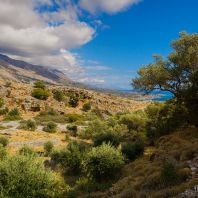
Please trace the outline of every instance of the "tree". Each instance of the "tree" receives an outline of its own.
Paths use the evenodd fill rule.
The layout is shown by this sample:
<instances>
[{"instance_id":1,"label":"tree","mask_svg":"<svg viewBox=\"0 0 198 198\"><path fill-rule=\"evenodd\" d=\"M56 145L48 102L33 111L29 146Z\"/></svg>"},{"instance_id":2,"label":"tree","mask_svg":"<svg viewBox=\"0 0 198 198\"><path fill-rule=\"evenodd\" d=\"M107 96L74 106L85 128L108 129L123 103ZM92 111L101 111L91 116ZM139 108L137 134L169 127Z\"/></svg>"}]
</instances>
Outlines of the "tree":
<instances>
[{"instance_id":1,"label":"tree","mask_svg":"<svg viewBox=\"0 0 198 198\"><path fill-rule=\"evenodd\" d=\"M138 71L138 77L132 80L132 86L136 89L143 90L147 92L150 92L154 90L168 91L172 93L176 98L179 104L184 104L188 111L191 118L190 121L193 123L198 123L198 118L196 114L198 110L198 34L188 34L183 32L177 40L173 41L172 45L173 51L166 60L159 56L155 56L155 62L146 66L142 68Z\"/></svg>"},{"instance_id":2,"label":"tree","mask_svg":"<svg viewBox=\"0 0 198 198\"><path fill-rule=\"evenodd\" d=\"M92 150L88 152L86 157L83 163L84 170L87 174L89 176L93 179L97 181L104 181L107 179L111 179L121 168L124 164L124 158L121 152L117 149L109 144L102 144L102 145L98 147L92 148Z\"/></svg>"}]
</instances>

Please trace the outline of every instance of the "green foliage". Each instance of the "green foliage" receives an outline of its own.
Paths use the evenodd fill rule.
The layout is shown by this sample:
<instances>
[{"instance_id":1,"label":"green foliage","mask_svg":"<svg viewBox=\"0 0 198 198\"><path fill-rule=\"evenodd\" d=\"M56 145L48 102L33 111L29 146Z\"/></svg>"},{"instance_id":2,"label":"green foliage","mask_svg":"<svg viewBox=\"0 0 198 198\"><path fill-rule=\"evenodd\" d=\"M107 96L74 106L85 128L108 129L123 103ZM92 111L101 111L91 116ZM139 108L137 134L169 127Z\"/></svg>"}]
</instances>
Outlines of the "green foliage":
<instances>
[{"instance_id":1,"label":"green foliage","mask_svg":"<svg viewBox=\"0 0 198 198\"><path fill-rule=\"evenodd\" d=\"M0 161L6 158L7 156L7 151L5 147L0 143Z\"/></svg>"},{"instance_id":2,"label":"green foliage","mask_svg":"<svg viewBox=\"0 0 198 198\"><path fill-rule=\"evenodd\" d=\"M19 155L13 157L9 157L4 160L0 162L0 193L1 197L18 198L56 198L60 197L62 193L61 194L60 188L62 184L61 182L53 172L45 169L41 161L39 161L35 158L28 156L17 156Z\"/></svg>"},{"instance_id":3,"label":"green foliage","mask_svg":"<svg viewBox=\"0 0 198 198\"><path fill-rule=\"evenodd\" d=\"M37 88L35 89L34 89L32 93L32 97L34 97L40 100L47 100L50 95L50 93L48 91L41 88Z\"/></svg>"},{"instance_id":4,"label":"green foliage","mask_svg":"<svg viewBox=\"0 0 198 198\"><path fill-rule=\"evenodd\" d=\"M52 153L54 146L52 142L50 141L48 141L44 143L44 150L47 156Z\"/></svg>"},{"instance_id":5,"label":"green foliage","mask_svg":"<svg viewBox=\"0 0 198 198\"><path fill-rule=\"evenodd\" d=\"M43 131L50 133L55 133L57 130L57 124L53 122L49 122L43 129Z\"/></svg>"},{"instance_id":6,"label":"green foliage","mask_svg":"<svg viewBox=\"0 0 198 198\"><path fill-rule=\"evenodd\" d=\"M49 109L51 110L48 110L40 112L40 114L35 117L36 122L42 124L46 124L44 123L52 121L58 123L63 123L67 122L67 117L64 115L62 115L53 109Z\"/></svg>"},{"instance_id":7,"label":"green foliage","mask_svg":"<svg viewBox=\"0 0 198 198\"><path fill-rule=\"evenodd\" d=\"M161 179L164 184L167 185L175 184L178 181L179 177L177 170L174 164L170 161L165 161L163 164L161 171Z\"/></svg>"},{"instance_id":8,"label":"green foliage","mask_svg":"<svg viewBox=\"0 0 198 198\"><path fill-rule=\"evenodd\" d=\"M78 106L79 100L79 98L77 96L73 95L71 96L70 97L69 102L68 102L70 106L74 108Z\"/></svg>"},{"instance_id":9,"label":"green foliage","mask_svg":"<svg viewBox=\"0 0 198 198\"><path fill-rule=\"evenodd\" d=\"M0 137L0 144L4 147L6 147L9 143L9 142L8 138L1 136Z\"/></svg>"},{"instance_id":10,"label":"green foliage","mask_svg":"<svg viewBox=\"0 0 198 198\"><path fill-rule=\"evenodd\" d=\"M81 172L81 164L84 156L84 152L86 149L86 147L82 144L80 144L74 141L73 141L69 143L66 149L63 149L59 151L54 151L51 156L51 159L58 164L60 164L64 170L64 171L68 171L73 174L77 174Z\"/></svg>"},{"instance_id":11,"label":"green foliage","mask_svg":"<svg viewBox=\"0 0 198 198\"><path fill-rule=\"evenodd\" d=\"M19 128L30 131L35 131L37 127L37 125L35 121L33 120L25 120L27 121L23 121L20 126Z\"/></svg>"},{"instance_id":12,"label":"green foliage","mask_svg":"<svg viewBox=\"0 0 198 198\"><path fill-rule=\"evenodd\" d=\"M10 110L6 107L2 109L0 109L0 115L6 115L9 111Z\"/></svg>"},{"instance_id":13,"label":"green foliage","mask_svg":"<svg viewBox=\"0 0 198 198\"><path fill-rule=\"evenodd\" d=\"M88 176L97 181L112 179L114 175L115 177L115 173L119 172L119 171L124 164L124 158L119 150L108 144L102 144L102 145L98 147L92 148L92 150L88 152L86 157L83 163L83 167Z\"/></svg>"},{"instance_id":14,"label":"green foliage","mask_svg":"<svg viewBox=\"0 0 198 198\"><path fill-rule=\"evenodd\" d=\"M177 128L185 124L186 122L186 115L185 110L183 107L173 103L174 102L169 102L165 103L154 103L147 107L146 112L146 113L148 117L148 121L146 125L146 129L148 140L153 141L163 135L165 135L175 131Z\"/></svg>"},{"instance_id":15,"label":"green foliage","mask_svg":"<svg viewBox=\"0 0 198 198\"><path fill-rule=\"evenodd\" d=\"M67 127L66 127L69 132L71 132L72 135L75 136L77 135L78 128L77 125L69 124L71 125L67 125Z\"/></svg>"},{"instance_id":16,"label":"green foliage","mask_svg":"<svg viewBox=\"0 0 198 198\"><path fill-rule=\"evenodd\" d=\"M88 112L90 109L91 111L91 103L87 102L89 103L85 103L82 108L83 111Z\"/></svg>"},{"instance_id":17,"label":"green foliage","mask_svg":"<svg viewBox=\"0 0 198 198\"><path fill-rule=\"evenodd\" d=\"M34 88L36 88L45 89L46 87L44 83L45 82L39 81L38 81L34 83Z\"/></svg>"},{"instance_id":18,"label":"green foliage","mask_svg":"<svg viewBox=\"0 0 198 198\"><path fill-rule=\"evenodd\" d=\"M144 131L144 129L146 121L145 116L137 113L132 113L134 114L129 114L121 115L120 118L119 123L122 124L126 125L127 126L129 131L134 131L139 132Z\"/></svg>"},{"instance_id":19,"label":"green foliage","mask_svg":"<svg viewBox=\"0 0 198 198\"><path fill-rule=\"evenodd\" d=\"M3 98L0 98L0 108L2 108L4 106L5 102Z\"/></svg>"},{"instance_id":20,"label":"green foliage","mask_svg":"<svg viewBox=\"0 0 198 198\"><path fill-rule=\"evenodd\" d=\"M54 99L60 102L63 101L65 96L63 92L59 90L55 90L53 94Z\"/></svg>"},{"instance_id":21,"label":"green foliage","mask_svg":"<svg viewBox=\"0 0 198 198\"><path fill-rule=\"evenodd\" d=\"M36 152L33 150L34 149L26 145L25 145L19 149L19 154L25 156L32 156L32 157L36 156Z\"/></svg>"},{"instance_id":22,"label":"green foliage","mask_svg":"<svg viewBox=\"0 0 198 198\"><path fill-rule=\"evenodd\" d=\"M198 88L198 69L197 65L198 59L198 34L189 34L182 32L179 38L172 43L173 51L169 56L167 60L165 60L161 57L157 56L155 58L155 63L147 65L139 70L137 78L133 79L132 85L137 89L143 90L147 92L157 89L164 91L168 91L172 93L176 98L179 106L184 106L188 111L188 121L193 124L197 125L198 121L197 113L198 95L197 96Z\"/></svg>"},{"instance_id":23,"label":"green foliage","mask_svg":"<svg viewBox=\"0 0 198 198\"><path fill-rule=\"evenodd\" d=\"M108 144L108 143L112 145L113 146L117 147L120 143L121 139L121 135L122 134L118 133L112 131L107 132L101 133L96 133L93 138L94 144L94 146L99 146L103 144L104 143Z\"/></svg>"},{"instance_id":24,"label":"green foliage","mask_svg":"<svg viewBox=\"0 0 198 198\"><path fill-rule=\"evenodd\" d=\"M134 160L140 156L144 153L144 143L143 141L139 139L139 140L134 141L136 142L129 142L122 145L122 152L124 156L127 156L125 157L129 160Z\"/></svg>"},{"instance_id":25,"label":"green foliage","mask_svg":"<svg viewBox=\"0 0 198 198\"><path fill-rule=\"evenodd\" d=\"M83 120L83 116L78 114L68 114L64 117L66 117L66 121L70 123L77 122L78 121L82 121Z\"/></svg>"},{"instance_id":26,"label":"green foliage","mask_svg":"<svg viewBox=\"0 0 198 198\"><path fill-rule=\"evenodd\" d=\"M13 121L16 120L20 120L21 118L20 113L18 109L19 108L15 108L13 109L5 116L5 120Z\"/></svg>"}]
</instances>

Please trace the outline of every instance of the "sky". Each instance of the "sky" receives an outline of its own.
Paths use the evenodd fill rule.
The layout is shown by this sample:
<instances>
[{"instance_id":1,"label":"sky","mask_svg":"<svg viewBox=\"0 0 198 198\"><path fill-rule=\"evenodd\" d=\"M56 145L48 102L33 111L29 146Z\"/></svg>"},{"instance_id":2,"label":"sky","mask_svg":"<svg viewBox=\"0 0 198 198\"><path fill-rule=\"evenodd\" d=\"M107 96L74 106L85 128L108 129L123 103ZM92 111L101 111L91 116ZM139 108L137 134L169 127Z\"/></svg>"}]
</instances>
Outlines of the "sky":
<instances>
[{"instance_id":1,"label":"sky","mask_svg":"<svg viewBox=\"0 0 198 198\"><path fill-rule=\"evenodd\" d=\"M0 0L0 53L5 54L13 58L27 61L34 64L59 69L72 79L79 82L103 88L120 89L131 89L130 83L132 78L136 77L138 68L152 62L152 56L155 54L160 54L166 57L171 50L170 42L179 37L179 32L186 31L189 33L198 33L198 0Z\"/></svg>"}]
</instances>

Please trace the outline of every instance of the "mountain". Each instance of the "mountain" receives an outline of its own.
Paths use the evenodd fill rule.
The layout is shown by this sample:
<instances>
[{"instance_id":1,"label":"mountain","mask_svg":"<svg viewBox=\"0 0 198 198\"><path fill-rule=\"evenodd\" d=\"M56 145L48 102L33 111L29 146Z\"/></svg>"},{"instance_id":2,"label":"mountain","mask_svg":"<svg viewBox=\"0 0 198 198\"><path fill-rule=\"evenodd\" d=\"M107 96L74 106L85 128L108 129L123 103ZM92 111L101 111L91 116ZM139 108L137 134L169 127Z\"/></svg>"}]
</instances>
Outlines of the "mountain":
<instances>
[{"instance_id":1,"label":"mountain","mask_svg":"<svg viewBox=\"0 0 198 198\"><path fill-rule=\"evenodd\" d=\"M75 83L70 79L62 72L56 69L54 69L38 65L34 65L26 62L25 61L17 60L11 58L5 55L1 54L0 55L0 79L3 80L20 81L24 82L28 82L38 80L40 80L48 83L55 84L74 85Z\"/></svg>"}]
</instances>

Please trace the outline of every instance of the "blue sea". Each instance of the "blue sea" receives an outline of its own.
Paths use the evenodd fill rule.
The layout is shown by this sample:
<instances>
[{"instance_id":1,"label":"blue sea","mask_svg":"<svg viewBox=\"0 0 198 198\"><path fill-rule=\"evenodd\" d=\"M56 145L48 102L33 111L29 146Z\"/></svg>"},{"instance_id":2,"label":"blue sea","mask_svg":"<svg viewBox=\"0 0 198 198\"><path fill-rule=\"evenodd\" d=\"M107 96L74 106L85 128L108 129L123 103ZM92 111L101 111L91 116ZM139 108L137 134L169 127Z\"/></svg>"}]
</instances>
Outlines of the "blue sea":
<instances>
[{"instance_id":1,"label":"blue sea","mask_svg":"<svg viewBox=\"0 0 198 198\"><path fill-rule=\"evenodd\" d=\"M166 101L172 98L173 98L173 94L167 91L154 91L150 93L152 95L152 99L148 99L150 100L157 101ZM129 94L130 93L135 94L133 93L144 94L143 92L139 92L132 90L119 90L120 92Z\"/></svg>"}]
</instances>

